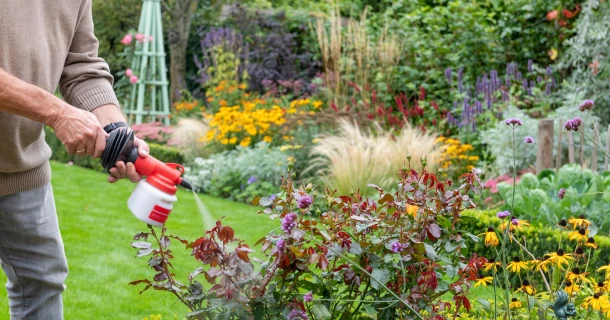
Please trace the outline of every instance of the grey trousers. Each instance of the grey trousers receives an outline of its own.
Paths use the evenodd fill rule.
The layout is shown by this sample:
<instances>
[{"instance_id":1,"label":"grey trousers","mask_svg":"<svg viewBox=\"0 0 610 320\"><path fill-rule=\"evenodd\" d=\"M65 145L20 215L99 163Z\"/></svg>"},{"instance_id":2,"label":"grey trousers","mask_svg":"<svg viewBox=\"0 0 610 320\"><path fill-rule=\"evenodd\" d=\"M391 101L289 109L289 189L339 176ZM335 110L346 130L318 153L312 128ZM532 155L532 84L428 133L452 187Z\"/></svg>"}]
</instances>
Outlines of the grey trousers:
<instances>
[{"instance_id":1,"label":"grey trousers","mask_svg":"<svg viewBox=\"0 0 610 320\"><path fill-rule=\"evenodd\" d=\"M10 314L11 320L54 320L63 319L63 309L61 293L65 290L64 282L68 274L68 269L61 237L59 230L57 217L51 184L43 187L5 196L0 196L0 264L8 278L6 288L8 293ZM0 318L4 319L4 314Z\"/></svg>"}]
</instances>

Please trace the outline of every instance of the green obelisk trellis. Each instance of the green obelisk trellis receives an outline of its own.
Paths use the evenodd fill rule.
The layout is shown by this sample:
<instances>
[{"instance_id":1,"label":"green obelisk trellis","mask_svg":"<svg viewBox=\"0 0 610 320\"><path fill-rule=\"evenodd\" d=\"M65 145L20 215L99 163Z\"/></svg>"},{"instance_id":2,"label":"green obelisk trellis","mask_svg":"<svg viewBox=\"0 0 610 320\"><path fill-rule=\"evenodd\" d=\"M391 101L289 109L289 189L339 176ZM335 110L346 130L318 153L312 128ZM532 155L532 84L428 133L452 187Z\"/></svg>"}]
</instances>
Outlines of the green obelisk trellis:
<instances>
[{"instance_id":1,"label":"green obelisk trellis","mask_svg":"<svg viewBox=\"0 0 610 320\"><path fill-rule=\"evenodd\" d=\"M137 42L134 57L132 63L132 69L139 81L133 85L131 97L127 112L129 123L140 124L144 121L158 121L163 120L164 125L169 125L169 106L168 85L164 45L160 0L143 0L143 4L138 33L145 36Z\"/></svg>"}]
</instances>

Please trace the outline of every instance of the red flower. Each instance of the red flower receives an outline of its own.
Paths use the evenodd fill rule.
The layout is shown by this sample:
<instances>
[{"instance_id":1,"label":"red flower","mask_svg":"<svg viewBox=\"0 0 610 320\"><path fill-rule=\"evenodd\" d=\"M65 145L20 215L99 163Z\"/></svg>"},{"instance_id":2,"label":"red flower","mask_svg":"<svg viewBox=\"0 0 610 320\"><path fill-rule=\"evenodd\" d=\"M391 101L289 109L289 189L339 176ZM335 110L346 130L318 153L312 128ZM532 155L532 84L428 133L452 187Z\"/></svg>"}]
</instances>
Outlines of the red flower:
<instances>
[{"instance_id":1,"label":"red flower","mask_svg":"<svg viewBox=\"0 0 610 320\"><path fill-rule=\"evenodd\" d=\"M556 19L558 16L558 12L555 10L553 10L547 13L547 20L551 21Z\"/></svg>"},{"instance_id":2,"label":"red flower","mask_svg":"<svg viewBox=\"0 0 610 320\"><path fill-rule=\"evenodd\" d=\"M559 24L561 27L566 27L567 25L567 21L563 20L561 20L560 19Z\"/></svg>"}]
</instances>

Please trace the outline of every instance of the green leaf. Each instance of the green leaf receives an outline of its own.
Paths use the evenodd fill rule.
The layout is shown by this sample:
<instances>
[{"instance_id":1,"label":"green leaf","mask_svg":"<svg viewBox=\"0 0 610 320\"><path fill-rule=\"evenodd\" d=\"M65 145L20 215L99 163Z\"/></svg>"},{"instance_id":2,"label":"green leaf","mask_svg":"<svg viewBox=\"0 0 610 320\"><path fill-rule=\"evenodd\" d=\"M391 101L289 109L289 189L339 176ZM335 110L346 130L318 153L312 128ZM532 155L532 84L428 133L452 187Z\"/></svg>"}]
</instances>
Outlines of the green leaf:
<instances>
[{"instance_id":1,"label":"green leaf","mask_svg":"<svg viewBox=\"0 0 610 320\"><path fill-rule=\"evenodd\" d=\"M316 302L312 307L312 312L315 316L315 319L328 320L330 320L332 316L329 311L325 305L319 302Z\"/></svg>"},{"instance_id":2,"label":"green leaf","mask_svg":"<svg viewBox=\"0 0 610 320\"><path fill-rule=\"evenodd\" d=\"M259 205L265 207L270 206L274 203L273 202L270 197L263 197L259 199Z\"/></svg>"},{"instance_id":3,"label":"green leaf","mask_svg":"<svg viewBox=\"0 0 610 320\"><path fill-rule=\"evenodd\" d=\"M451 224L450 220L444 217L439 215L438 217L437 215L437 220L439 224L442 228L447 229L451 226Z\"/></svg>"},{"instance_id":4,"label":"green leaf","mask_svg":"<svg viewBox=\"0 0 610 320\"><path fill-rule=\"evenodd\" d=\"M447 252L451 252L455 250L460 244L455 242L447 241L445 244L445 249Z\"/></svg>"},{"instance_id":5,"label":"green leaf","mask_svg":"<svg viewBox=\"0 0 610 320\"><path fill-rule=\"evenodd\" d=\"M378 313L376 309L369 304L364 302L363 307L366 314L372 317L376 317Z\"/></svg>"},{"instance_id":6,"label":"green leaf","mask_svg":"<svg viewBox=\"0 0 610 320\"><path fill-rule=\"evenodd\" d=\"M433 246L430 245L426 243L424 243L425 250L427 255L431 260L436 261L438 256Z\"/></svg>"},{"instance_id":7,"label":"green leaf","mask_svg":"<svg viewBox=\"0 0 610 320\"><path fill-rule=\"evenodd\" d=\"M451 279L458 275L459 268L454 266L448 265L446 267L445 265L446 273L447 277L451 278Z\"/></svg>"},{"instance_id":8,"label":"green leaf","mask_svg":"<svg viewBox=\"0 0 610 320\"><path fill-rule=\"evenodd\" d=\"M371 284L374 289L378 290L384 285L387 283L390 277L390 271L386 269L376 269L378 268L374 269L373 268Z\"/></svg>"},{"instance_id":9,"label":"green leaf","mask_svg":"<svg viewBox=\"0 0 610 320\"><path fill-rule=\"evenodd\" d=\"M478 301L486 312L492 312L491 305L487 300L480 298L479 297Z\"/></svg>"},{"instance_id":10,"label":"green leaf","mask_svg":"<svg viewBox=\"0 0 610 320\"><path fill-rule=\"evenodd\" d=\"M480 238L478 236L468 233L462 233L464 234L469 237L469 238L475 242L479 242Z\"/></svg>"}]
</instances>

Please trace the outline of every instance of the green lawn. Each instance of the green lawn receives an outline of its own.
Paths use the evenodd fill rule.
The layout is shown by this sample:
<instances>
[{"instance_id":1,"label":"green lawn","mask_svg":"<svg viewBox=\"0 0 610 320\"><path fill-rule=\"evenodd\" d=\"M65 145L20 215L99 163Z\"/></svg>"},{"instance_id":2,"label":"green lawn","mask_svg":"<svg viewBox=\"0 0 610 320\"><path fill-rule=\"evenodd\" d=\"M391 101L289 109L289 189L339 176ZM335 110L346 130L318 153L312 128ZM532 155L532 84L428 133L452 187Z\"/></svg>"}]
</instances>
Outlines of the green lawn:
<instances>
[{"instance_id":1,"label":"green lawn","mask_svg":"<svg viewBox=\"0 0 610 320\"><path fill-rule=\"evenodd\" d=\"M150 276L154 273L147 266L147 258L135 258L136 250L130 247L133 235L147 229L145 224L134 218L127 208L126 202L135 185L127 181L122 181L114 185L107 183L105 174L52 162L53 174L52 183L67 257L70 268L66 291L63 296L66 319L142 319L152 314L161 314L163 319L174 319L174 314L181 319L187 310L173 298L162 292L147 291L140 296L138 288L127 285L131 281ZM233 227L237 237L252 244L277 225L278 221L273 221L264 215L257 215L254 207L225 200L200 196L215 219L225 216L224 223ZM179 199L167 223L167 227L170 233L192 240L202 235L204 226L192 194L181 189L178 194ZM197 264L190 256L190 252L176 241L171 244L176 254L175 265L178 278L186 283L186 274L197 268ZM8 319L8 310L5 290L0 290L0 319ZM5 282L4 274L0 271L0 284Z\"/></svg>"}]
</instances>

